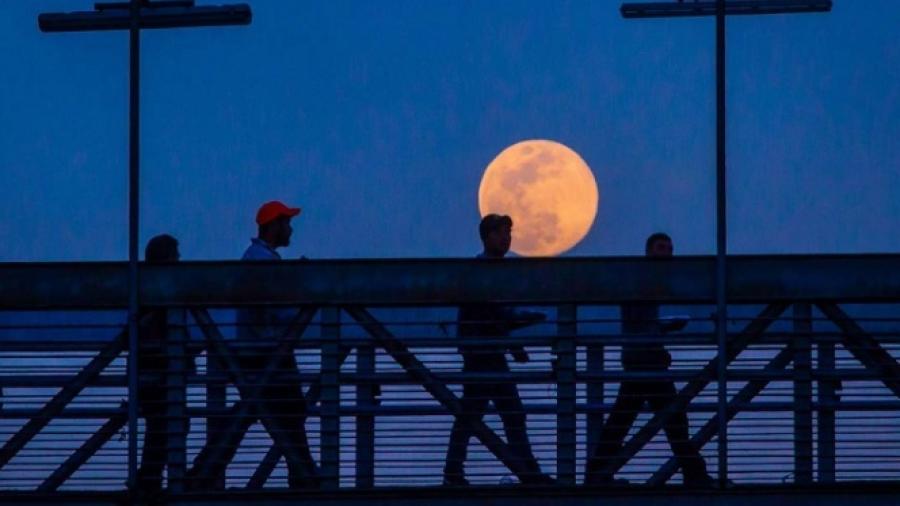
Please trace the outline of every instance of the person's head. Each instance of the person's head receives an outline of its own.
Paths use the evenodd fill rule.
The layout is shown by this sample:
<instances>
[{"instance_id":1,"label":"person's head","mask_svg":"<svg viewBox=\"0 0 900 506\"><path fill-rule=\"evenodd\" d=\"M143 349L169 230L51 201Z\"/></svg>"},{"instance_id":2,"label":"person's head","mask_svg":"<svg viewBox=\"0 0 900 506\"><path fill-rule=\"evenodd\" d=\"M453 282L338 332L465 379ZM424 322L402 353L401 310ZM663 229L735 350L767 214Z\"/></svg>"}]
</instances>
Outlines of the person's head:
<instances>
[{"instance_id":1,"label":"person's head","mask_svg":"<svg viewBox=\"0 0 900 506\"><path fill-rule=\"evenodd\" d=\"M274 248L289 246L292 233L291 219L300 214L301 208L291 208L278 201L272 201L264 204L260 207L257 213L256 220L258 227L258 238L264 241Z\"/></svg>"},{"instance_id":2,"label":"person's head","mask_svg":"<svg viewBox=\"0 0 900 506\"><path fill-rule=\"evenodd\" d=\"M154 237L149 240L145 248L145 260L149 263L157 263L174 262L180 260L180 254L178 248L178 241L173 237L167 234L162 234Z\"/></svg>"},{"instance_id":3,"label":"person's head","mask_svg":"<svg viewBox=\"0 0 900 506\"><path fill-rule=\"evenodd\" d=\"M489 256L498 257L502 257L509 251L512 239L511 234L513 223L511 218L507 215L489 214L482 218L479 227L480 237L484 246L484 252Z\"/></svg>"},{"instance_id":4,"label":"person's head","mask_svg":"<svg viewBox=\"0 0 900 506\"><path fill-rule=\"evenodd\" d=\"M648 237L645 244L645 253L647 257L663 258L672 256L674 252L674 247L671 237L665 233L657 232Z\"/></svg>"}]
</instances>

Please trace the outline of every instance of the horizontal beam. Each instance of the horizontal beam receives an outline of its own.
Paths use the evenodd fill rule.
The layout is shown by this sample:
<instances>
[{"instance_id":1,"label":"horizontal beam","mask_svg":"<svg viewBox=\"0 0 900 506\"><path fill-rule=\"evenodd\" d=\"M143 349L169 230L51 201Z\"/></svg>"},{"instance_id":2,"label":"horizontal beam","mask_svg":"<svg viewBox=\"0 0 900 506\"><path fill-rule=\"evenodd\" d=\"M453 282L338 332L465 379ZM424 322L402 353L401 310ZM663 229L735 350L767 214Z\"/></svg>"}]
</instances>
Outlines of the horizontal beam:
<instances>
[{"instance_id":1,"label":"horizontal beam","mask_svg":"<svg viewBox=\"0 0 900 506\"><path fill-rule=\"evenodd\" d=\"M620 8L621 15L625 18L658 18L715 16L717 12L717 4L716 0L700 1L693 1L689 0L682 2L658 2L624 3ZM725 11L726 15L748 15L814 13L829 12L832 8L832 0L733 0L726 2Z\"/></svg>"},{"instance_id":2,"label":"horizontal beam","mask_svg":"<svg viewBox=\"0 0 900 506\"><path fill-rule=\"evenodd\" d=\"M30 339L19 336L7 337L0 334L0 353L43 352L95 352L107 344L112 337L107 337L102 341L84 341L65 338L56 340L52 338ZM579 346L599 345L604 346L619 346L627 343L648 344L653 338L622 334L597 334L586 336L576 336L576 341ZM462 338L444 337L440 338L403 336L401 340L407 345L414 348L457 347L466 341ZM667 346L710 346L710 334L698 333L691 335L683 336L668 333L663 343ZM550 346L545 336L517 336L512 340L520 346ZM759 337L758 344L772 345L783 344L791 342L790 334L770 334ZM841 340L840 332L815 333L812 337L815 344L838 344ZM874 334L882 345L900 344L900 335L888 332L879 332ZM310 338L297 343L295 350L314 349L321 344L319 340ZM198 341L191 340L190 344L195 354L199 354L205 347ZM1 378L0 386L42 386L21 384L14 382L10 383L9 378ZM112 383L114 376L105 376L97 380L107 386L119 386ZM369 343L361 339L347 338L348 346ZM200 376L189 376L189 380L195 383L200 383L205 379ZM211 374L206 380L222 380L225 376ZM486 338L478 343L483 345L501 341L498 339L490 340ZM511 341L507 337L502 344L509 344ZM653 342L660 342L657 335Z\"/></svg>"},{"instance_id":3,"label":"horizontal beam","mask_svg":"<svg viewBox=\"0 0 900 506\"><path fill-rule=\"evenodd\" d=\"M439 487L386 487L374 490L310 491L262 490L231 490L224 492L201 494L196 493L166 497L166 503L172 505L228 505L245 506L249 501L260 506L298 504L340 506L385 506L428 504L454 506L461 504L473 505L516 506L542 505L551 502L560 506L592 506L599 502L612 506L673 506L702 504L712 506L746 506L760 504L815 504L819 506L844 505L850 503L863 503L869 506L894 505L896 500L897 485L893 483L851 483L838 486L801 488L792 485L778 486L753 485L733 487L727 491L692 491L675 488L650 490L640 487L615 487L599 488L577 487L511 487L507 485L457 488ZM0 494L0 500L6 500L13 504L56 504L74 502L82 504L120 504L126 499L123 492L65 492L50 494L11 491Z\"/></svg>"},{"instance_id":4,"label":"horizontal beam","mask_svg":"<svg viewBox=\"0 0 900 506\"><path fill-rule=\"evenodd\" d=\"M665 261L634 257L481 260L469 259L389 260L341 260L262 262L184 262L176 265L142 265L140 297L145 304L164 306L232 306L249 304L402 306L455 305L464 302L497 301L542 305L561 303L614 304L642 301L673 304L708 304L714 302L715 258L709 257L680 257ZM799 255L795 256L734 256L728 262L729 303L749 304L785 301L900 302L900 255ZM110 309L127 307L127 262L109 263L0 263L0 307L7 309Z\"/></svg>"},{"instance_id":5,"label":"horizontal beam","mask_svg":"<svg viewBox=\"0 0 900 506\"><path fill-rule=\"evenodd\" d=\"M556 383L556 377L550 370L540 371L521 371L485 373L459 372L434 372L434 376L443 382L452 384L473 383L499 383L535 385ZM682 382L692 379L696 374L696 370L649 371L645 372L613 369L595 373L576 372L576 379L580 382L592 382L651 381L662 380ZM0 388L60 388L72 381L72 376L52 374L46 375L33 374L13 375L0 375ZM418 383L403 372L382 372L375 374L345 373L339 375L340 383L346 385L414 385ZM813 374L813 380L837 379L861 381L882 379L883 375L864 368L844 368ZM747 368L747 369L729 369L729 379L736 381L770 380L787 381L793 378L792 372L772 372ZM90 387L127 387L127 376L123 374L109 374L91 381ZM229 378L223 374L193 375L187 377L188 386L194 386L227 382ZM302 384L316 383L320 376L315 371L290 376L300 380ZM313 397L318 401L318 392Z\"/></svg>"},{"instance_id":6,"label":"horizontal beam","mask_svg":"<svg viewBox=\"0 0 900 506\"><path fill-rule=\"evenodd\" d=\"M208 504L245 506L248 500L262 506L295 504L302 500L304 505L355 506L395 506L427 504L433 506L457 506L463 504L470 506L543 506L550 503L559 506L663 506L751 506L761 504L814 504L818 506L840 506L861 502L869 506L896 505L896 484L883 485L872 485L870 490L853 486L835 487L828 490L814 488L802 490L755 485L740 487L727 491L688 491L659 489L651 491L632 489L640 487L608 487L600 488L578 487L463 487L453 490L443 487L408 489L392 489L343 493L327 496L323 493L288 494L267 496L256 491L257 495L234 492L217 495L172 498L169 503L174 506Z\"/></svg>"},{"instance_id":7,"label":"horizontal beam","mask_svg":"<svg viewBox=\"0 0 900 506\"><path fill-rule=\"evenodd\" d=\"M249 5L241 4L215 6L183 7L171 4L160 7L141 7L140 12L140 29L153 29L239 25L247 25L251 23L252 15ZM37 21L42 32L69 32L92 31L125 30L130 28L130 13L127 9L105 9L94 11L40 14Z\"/></svg>"},{"instance_id":8,"label":"horizontal beam","mask_svg":"<svg viewBox=\"0 0 900 506\"><path fill-rule=\"evenodd\" d=\"M352 405L343 405L338 412L342 417L365 416L392 417L421 416L437 416L450 417L451 413L444 407L437 405L422 405L418 399L408 404L395 404L360 407ZM900 400L865 400L861 401L839 401L815 402L811 405L814 410L825 408L838 411L871 412L900 411ZM122 408L70 408L53 417L53 420L87 420L96 421L127 414ZM764 401L742 402L729 402L729 409L735 409L745 413L791 413L797 409L793 401ZM191 418L207 418L211 417L230 418L235 414L232 408L208 408L198 407L187 409L187 415ZM614 409L614 403L590 403L578 402L575 406L574 412L578 414L598 413L603 414L611 413ZM555 405L544 402L525 402L523 406L524 411L530 415L555 415L558 411ZM37 409L25 408L4 409L2 413L5 420L19 420L31 418L39 413ZM717 413L717 405L710 396L710 401L694 401L684 410L689 413ZM307 413L308 417L319 417L321 412L319 407L309 407ZM485 409L486 415L498 414L496 408L492 405ZM318 432L308 428L308 434L314 434ZM85 425L85 432L93 428ZM66 437L64 433L59 433L61 437Z\"/></svg>"},{"instance_id":9,"label":"horizontal beam","mask_svg":"<svg viewBox=\"0 0 900 506\"><path fill-rule=\"evenodd\" d=\"M505 506L541 506L550 503L560 506L594 506L599 503L608 506L691 506L699 504L710 506L754 506L760 504L814 504L818 506L843 506L847 504L864 504L868 506L895 505L898 487L896 483L843 482L839 485L801 488L793 485L770 486L756 484L732 487L727 490L682 490L677 487L648 490L644 487L514 487L508 485L467 487L385 487L373 490L344 490L336 491L238 490L210 493L196 493L165 497L165 503L174 506L228 505L245 506L249 503L260 506L302 504L312 506L398 506L427 504L437 506L478 505ZM7 504L40 504L55 505L63 503L117 505L128 501L124 492L59 492L50 494L10 491L0 493L0 502Z\"/></svg>"}]
</instances>

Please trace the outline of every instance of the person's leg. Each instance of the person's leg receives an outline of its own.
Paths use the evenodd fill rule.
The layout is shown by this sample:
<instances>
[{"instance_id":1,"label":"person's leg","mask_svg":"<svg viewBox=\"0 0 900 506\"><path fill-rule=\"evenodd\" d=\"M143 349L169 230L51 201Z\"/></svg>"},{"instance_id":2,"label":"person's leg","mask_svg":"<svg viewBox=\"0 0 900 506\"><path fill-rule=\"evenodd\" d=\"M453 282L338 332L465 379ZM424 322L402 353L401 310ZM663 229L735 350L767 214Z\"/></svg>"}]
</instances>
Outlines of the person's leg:
<instances>
[{"instance_id":1,"label":"person's leg","mask_svg":"<svg viewBox=\"0 0 900 506\"><path fill-rule=\"evenodd\" d=\"M490 387L490 395L502 421L508 444L523 464L528 474L519 477L523 483L534 482L543 482L542 478L546 478L541 472L540 467L533 453L527 433L527 418L516 384L495 384Z\"/></svg>"},{"instance_id":2,"label":"person's leg","mask_svg":"<svg viewBox=\"0 0 900 506\"><path fill-rule=\"evenodd\" d=\"M196 457L191 468L187 474L187 487L191 490L212 490L221 489L226 483L227 468L234 458L245 435L257 421L252 417L245 417L234 431L226 430L238 415L238 403L229 409L228 413L216 419L208 419L208 435L207 442ZM242 349L234 353L242 373L251 384L255 384L258 376L265 367L269 359L268 349L262 348L256 349ZM241 398L241 402L255 403L266 397L262 395L261 399L249 399ZM213 428L213 421L217 422Z\"/></svg>"},{"instance_id":3,"label":"person's leg","mask_svg":"<svg viewBox=\"0 0 900 506\"><path fill-rule=\"evenodd\" d=\"M283 359L279 366L278 376L273 380L273 384L264 388L262 396L265 406L271 417L264 425L271 436L274 431L279 431L291 447L298 453L299 461L286 458L288 470L288 482L290 488L313 488L319 485L318 471L310 450L305 425L307 414L307 406L302 391L295 359L292 355Z\"/></svg>"},{"instance_id":4,"label":"person's leg","mask_svg":"<svg viewBox=\"0 0 900 506\"><path fill-rule=\"evenodd\" d=\"M228 466L236 454L243 437L256 421L253 417L247 417L234 433L223 430L208 434L207 442L195 458L192 466L185 475L187 480L186 487L190 490L220 490L224 488L226 481L226 474ZM238 411L233 407L228 414L220 420L226 428ZM212 459L213 452L222 452L216 460ZM209 424L206 430L210 430Z\"/></svg>"},{"instance_id":5,"label":"person's leg","mask_svg":"<svg viewBox=\"0 0 900 506\"><path fill-rule=\"evenodd\" d=\"M690 440L688 418L686 412L680 411L673 414L664 427L670 446L682 469L685 485L706 485L711 481L706 469L706 464L698 449ZM667 408L674 399L677 393L674 383L670 381L660 381L647 384L651 390L649 400L653 411L657 412Z\"/></svg>"},{"instance_id":6,"label":"person's leg","mask_svg":"<svg viewBox=\"0 0 900 506\"><path fill-rule=\"evenodd\" d=\"M456 417L451 430L444 470L444 483L449 484L465 484L464 463L467 457L468 444L472 434L468 424L474 421L480 421L483 417L488 403L488 399L482 390L483 385L471 384L463 384L463 396L460 401L462 410L461 416Z\"/></svg>"},{"instance_id":7,"label":"person's leg","mask_svg":"<svg viewBox=\"0 0 900 506\"><path fill-rule=\"evenodd\" d=\"M141 415L145 418L145 428L141 460L137 475L138 486L144 492L155 492L162 489L162 474L166 463L167 443L165 410L166 392L165 388L154 385L140 387L138 394Z\"/></svg>"},{"instance_id":8,"label":"person's leg","mask_svg":"<svg viewBox=\"0 0 900 506\"><path fill-rule=\"evenodd\" d=\"M596 445L586 464L585 477L585 484L603 484L612 482L614 473L609 471L605 470L611 459L620 452L624 440L636 418L639 411L645 400L643 390L639 382L623 381L620 385L619 391L611 412L602 428Z\"/></svg>"}]
</instances>

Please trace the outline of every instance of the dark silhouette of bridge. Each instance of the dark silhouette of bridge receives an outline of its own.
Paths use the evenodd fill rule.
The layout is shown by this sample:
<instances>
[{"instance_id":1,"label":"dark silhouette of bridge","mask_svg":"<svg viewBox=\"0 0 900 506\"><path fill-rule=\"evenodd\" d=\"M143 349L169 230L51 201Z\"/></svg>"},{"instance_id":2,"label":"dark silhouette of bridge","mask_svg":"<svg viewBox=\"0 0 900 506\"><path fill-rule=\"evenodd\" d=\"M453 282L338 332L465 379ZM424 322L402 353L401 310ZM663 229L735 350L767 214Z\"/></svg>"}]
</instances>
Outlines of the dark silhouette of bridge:
<instances>
[{"instance_id":1,"label":"dark silhouette of bridge","mask_svg":"<svg viewBox=\"0 0 900 506\"><path fill-rule=\"evenodd\" d=\"M402 501L524 503L553 499L571 504L603 501L618 504L690 501L729 504L763 500L833 503L857 496L874 504L889 503L900 477L897 457L900 368L894 357L900 339L900 255L854 255L846 256L739 256L729 258L729 320L727 354L719 356L715 325L715 258L684 257L665 262L628 258L512 259L499 264L467 260L377 260L264 263L210 262L141 266L140 299L167 315L165 354L174 359L164 373L167 396L166 481L161 499L174 503L317 500L334 504ZM102 503L127 500L129 388L126 380L128 275L127 263L0 264L0 384L4 391L0 432L0 495L5 503L74 500ZM307 428L323 484L315 490L287 490L283 458L295 450L247 419L271 416L258 404L260 384L279 380L272 366L253 379L235 363L233 308L262 305L297 309L276 346L297 358L310 410ZM504 442L494 413L471 427L478 440L467 468L472 487L441 487L441 472L452 418L460 413L459 384L484 381L516 383L523 397L531 441L543 471L555 478L555 485L529 486L515 483L522 464ZM546 323L510 339L529 350L533 360L502 375L461 371L454 328L455 309L459 304L488 301L543 307L550 317ZM622 481L606 486L582 486L584 463L620 382L645 379L674 379L679 392L666 411L642 415L611 467ZM690 413L691 436L715 476L718 457L728 459L728 487L686 488L661 430L668 416L683 409ZM648 301L694 317L685 331L660 336L623 335L619 329L618 306ZM622 371L619 352L623 343L664 341L676 360L667 372ZM229 462L226 482L203 492L192 490L192 479L222 458L218 442L224 437L241 442L238 454ZM715 444L722 423L728 428L730 445ZM725 397L727 420L720 419L719 397ZM727 386L726 396L717 395L720 378ZM196 355L196 372L187 363Z\"/></svg>"}]
</instances>

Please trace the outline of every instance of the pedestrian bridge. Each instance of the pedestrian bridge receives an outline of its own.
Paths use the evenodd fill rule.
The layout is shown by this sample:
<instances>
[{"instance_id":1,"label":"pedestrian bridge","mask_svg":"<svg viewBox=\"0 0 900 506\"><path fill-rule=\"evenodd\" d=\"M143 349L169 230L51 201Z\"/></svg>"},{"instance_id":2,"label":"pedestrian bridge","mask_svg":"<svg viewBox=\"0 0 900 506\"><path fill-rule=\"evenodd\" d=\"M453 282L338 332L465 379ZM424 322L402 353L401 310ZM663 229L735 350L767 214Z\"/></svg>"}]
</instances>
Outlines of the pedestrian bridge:
<instances>
[{"instance_id":1,"label":"pedestrian bridge","mask_svg":"<svg viewBox=\"0 0 900 506\"><path fill-rule=\"evenodd\" d=\"M561 259L284 261L279 263L199 262L141 266L140 304L164 312L166 370L138 370L141 382L156 381L164 391L163 490L149 499L177 504L282 503L413 504L542 504L549 500L571 504L759 504L844 504L858 498L872 504L894 504L900 481L900 367L895 358L900 342L900 255L845 255L837 256L739 256L729 258L727 343L716 340L714 257L682 257L664 261L635 258L565 258ZM125 322L128 271L125 263L0 264L0 444L0 499L4 504L47 502L117 503L147 499L126 488L130 476L137 476L146 429L143 420L130 420L129 345ZM235 307L276 306L294 312L275 345L274 358L295 355L308 408L306 431L321 483L314 489L288 489L285 463L298 451L263 426L279 415L260 402L260 386L285 381L272 361L250 373L236 361ZM554 484L518 484L525 471L516 451L508 446L496 409L474 423L466 471L470 486L442 487L442 473L453 416L460 415L462 383L515 383L522 397L532 452ZM545 312L548 319L502 342L524 346L531 360L512 364L510 374L462 372L455 327L457 305L491 300ZM616 483L584 486L584 466L623 381L673 381L678 391L663 411L642 413L607 470L616 473ZM691 442L698 446L715 483L702 487L685 486L662 428L679 412L688 412ZM618 306L629 303L660 303L662 315L690 316L686 329L661 336L622 335ZM624 372L619 358L623 343L664 343L674 358L669 371ZM215 480L203 479L218 465L227 471ZM238 446L233 455L224 450L227 440Z\"/></svg>"}]
</instances>

